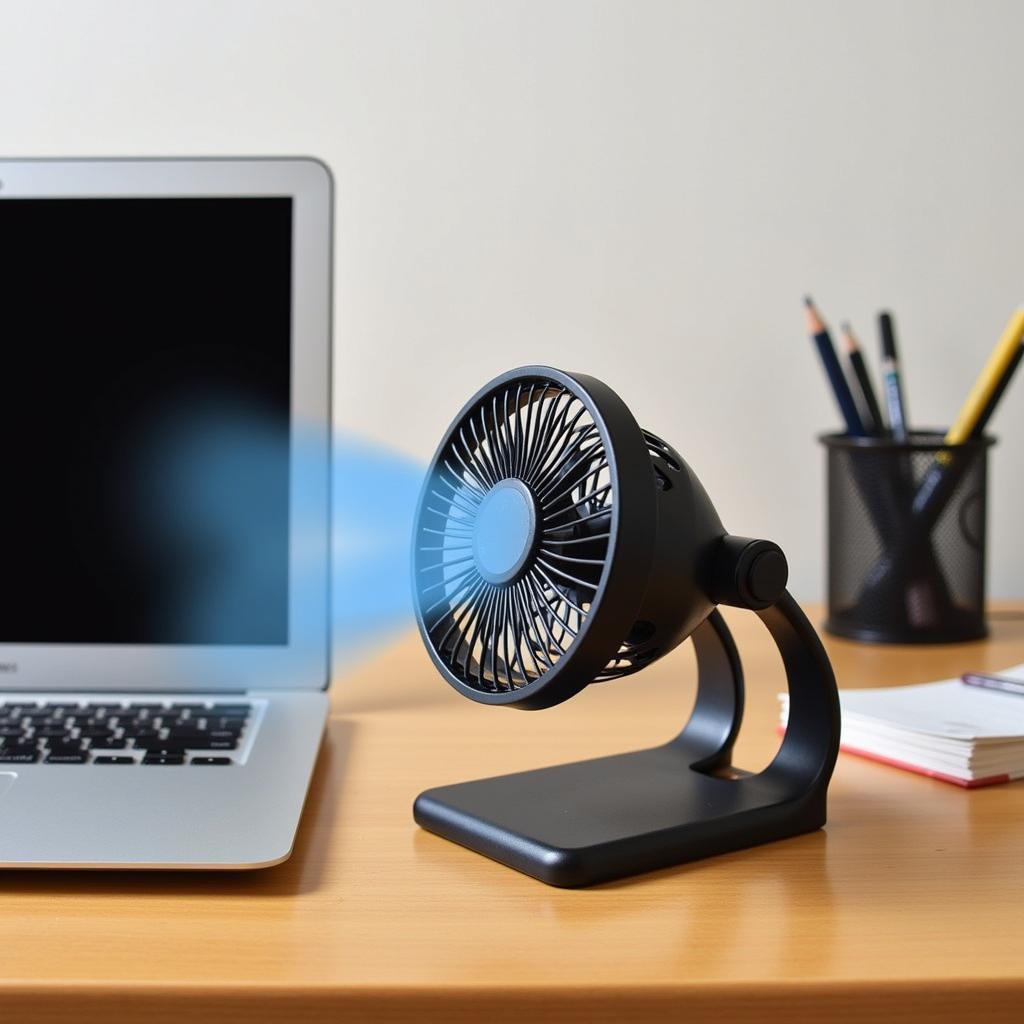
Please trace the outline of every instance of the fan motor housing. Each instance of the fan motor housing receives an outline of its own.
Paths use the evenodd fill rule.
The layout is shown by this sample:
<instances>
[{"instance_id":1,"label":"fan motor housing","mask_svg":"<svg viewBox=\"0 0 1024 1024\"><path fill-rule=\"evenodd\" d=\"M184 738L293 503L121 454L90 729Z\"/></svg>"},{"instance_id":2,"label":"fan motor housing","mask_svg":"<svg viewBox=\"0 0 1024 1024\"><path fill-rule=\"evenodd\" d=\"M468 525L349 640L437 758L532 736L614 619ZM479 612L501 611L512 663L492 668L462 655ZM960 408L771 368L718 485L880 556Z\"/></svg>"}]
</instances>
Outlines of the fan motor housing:
<instances>
[{"instance_id":1,"label":"fan motor housing","mask_svg":"<svg viewBox=\"0 0 1024 1024\"><path fill-rule=\"evenodd\" d=\"M721 541L726 532L701 483L680 454L666 442L650 432L644 431L652 466L657 519L653 558L647 586L634 624L615 660L606 668L603 678L612 678L636 671L666 654L688 638L714 607L710 591Z\"/></svg>"}]
</instances>

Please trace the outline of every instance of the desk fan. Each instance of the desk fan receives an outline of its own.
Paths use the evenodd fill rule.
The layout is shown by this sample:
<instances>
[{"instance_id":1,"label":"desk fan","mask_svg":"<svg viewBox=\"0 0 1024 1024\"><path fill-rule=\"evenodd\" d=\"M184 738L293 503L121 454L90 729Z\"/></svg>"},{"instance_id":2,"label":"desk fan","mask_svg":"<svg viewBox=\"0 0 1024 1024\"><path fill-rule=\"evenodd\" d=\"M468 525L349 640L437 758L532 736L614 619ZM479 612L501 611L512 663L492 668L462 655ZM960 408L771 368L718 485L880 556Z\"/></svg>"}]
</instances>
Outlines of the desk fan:
<instances>
[{"instance_id":1,"label":"desk fan","mask_svg":"<svg viewBox=\"0 0 1024 1024\"><path fill-rule=\"evenodd\" d=\"M523 709L543 709L569 699L589 684L635 673L692 636L698 660L698 694L692 715L679 736L660 747L427 790L416 799L413 815L422 827L555 886L588 885L810 831L825 824L827 787L838 751L839 711L834 675L817 635L785 587L789 571L781 549L769 541L728 535L698 480L674 448L640 428L619 396L595 378L532 365L501 375L481 389L460 412L442 440L428 471L416 516L413 543L414 600L420 633L435 666L448 683L471 700ZM748 608L760 616L781 651L791 698L788 731L773 762L757 775L731 767L731 751L743 714L743 680L740 659L718 604Z\"/></svg>"}]
</instances>

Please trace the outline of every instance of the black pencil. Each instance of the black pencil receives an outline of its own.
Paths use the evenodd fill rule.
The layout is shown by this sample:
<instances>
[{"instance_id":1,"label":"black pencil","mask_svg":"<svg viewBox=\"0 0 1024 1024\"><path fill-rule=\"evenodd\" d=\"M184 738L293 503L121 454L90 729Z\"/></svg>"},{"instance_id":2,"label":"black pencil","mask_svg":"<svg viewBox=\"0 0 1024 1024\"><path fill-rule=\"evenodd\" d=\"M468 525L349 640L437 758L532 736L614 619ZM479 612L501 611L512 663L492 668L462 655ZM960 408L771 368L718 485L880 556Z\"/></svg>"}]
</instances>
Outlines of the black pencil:
<instances>
[{"instance_id":1,"label":"black pencil","mask_svg":"<svg viewBox=\"0 0 1024 1024\"><path fill-rule=\"evenodd\" d=\"M862 352L849 324L845 322L840 326L845 345L849 362L860 391L863 403L862 417L865 429L869 434L876 435L884 434L886 429L885 424Z\"/></svg>"}]
</instances>

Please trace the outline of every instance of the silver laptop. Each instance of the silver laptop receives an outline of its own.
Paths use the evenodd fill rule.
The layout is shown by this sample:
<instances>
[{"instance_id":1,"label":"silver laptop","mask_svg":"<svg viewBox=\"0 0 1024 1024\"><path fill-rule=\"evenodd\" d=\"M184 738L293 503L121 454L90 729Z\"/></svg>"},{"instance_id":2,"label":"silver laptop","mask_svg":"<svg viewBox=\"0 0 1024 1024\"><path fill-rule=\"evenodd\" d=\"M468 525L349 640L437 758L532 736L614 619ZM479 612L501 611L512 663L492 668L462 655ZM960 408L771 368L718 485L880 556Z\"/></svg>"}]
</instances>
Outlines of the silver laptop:
<instances>
[{"instance_id":1,"label":"silver laptop","mask_svg":"<svg viewBox=\"0 0 1024 1024\"><path fill-rule=\"evenodd\" d=\"M324 165L310 159L0 161L0 847L0 868L255 868L288 858L326 721L329 668L329 525L331 177Z\"/></svg>"}]
</instances>

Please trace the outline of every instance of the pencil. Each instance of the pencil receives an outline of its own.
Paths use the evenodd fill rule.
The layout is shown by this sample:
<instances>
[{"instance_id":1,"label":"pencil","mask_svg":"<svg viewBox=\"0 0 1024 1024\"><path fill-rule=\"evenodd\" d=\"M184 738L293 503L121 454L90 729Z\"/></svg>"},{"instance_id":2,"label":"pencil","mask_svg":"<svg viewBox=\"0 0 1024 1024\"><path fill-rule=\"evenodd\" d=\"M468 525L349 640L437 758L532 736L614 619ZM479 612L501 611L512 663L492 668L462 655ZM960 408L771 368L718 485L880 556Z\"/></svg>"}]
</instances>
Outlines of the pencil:
<instances>
[{"instance_id":1,"label":"pencil","mask_svg":"<svg viewBox=\"0 0 1024 1024\"><path fill-rule=\"evenodd\" d=\"M815 307L811 298L806 295L805 302L808 332L817 347L834 395L849 434L855 436L865 436L866 431L848 382L844 374L827 328Z\"/></svg>"},{"instance_id":2,"label":"pencil","mask_svg":"<svg viewBox=\"0 0 1024 1024\"><path fill-rule=\"evenodd\" d=\"M944 438L944 443L949 446L959 445L969 439L982 436L1024 355L1024 307L1015 312L990 356L963 406L957 419ZM943 451L937 454L933 463L914 498L913 507L915 515L923 515L931 506L938 508L940 485L947 481L947 490L955 485L956 477L952 475L951 453Z\"/></svg>"},{"instance_id":3,"label":"pencil","mask_svg":"<svg viewBox=\"0 0 1024 1024\"><path fill-rule=\"evenodd\" d=\"M850 364L862 398L862 416L866 432L875 436L885 433L885 425L873 386L860 347L849 323L845 322L840 326Z\"/></svg>"},{"instance_id":4,"label":"pencil","mask_svg":"<svg viewBox=\"0 0 1024 1024\"><path fill-rule=\"evenodd\" d=\"M908 436L908 423L902 385L900 365L897 350L894 326L892 316L889 312L881 312L878 318L882 352L882 370L884 389L889 415L890 429L893 437L898 441L906 441Z\"/></svg>"},{"instance_id":5,"label":"pencil","mask_svg":"<svg viewBox=\"0 0 1024 1024\"><path fill-rule=\"evenodd\" d=\"M979 417L971 436L976 437L982 435L985 429L1024 355L1024 343L1018 345L1005 373L991 396L987 404Z\"/></svg>"},{"instance_id":6,"label":"pencil","mask_svg":"<svg viewBox=\"0 0 1024 1024\"><path fill-rule=\"evenodd\" d=\"M1019 361L1024 340L1024 306L1014 313L969 394L956 420L945 437L945 445L956 445L981 432L990 417Z\"/></svg>"}]
</instances>

